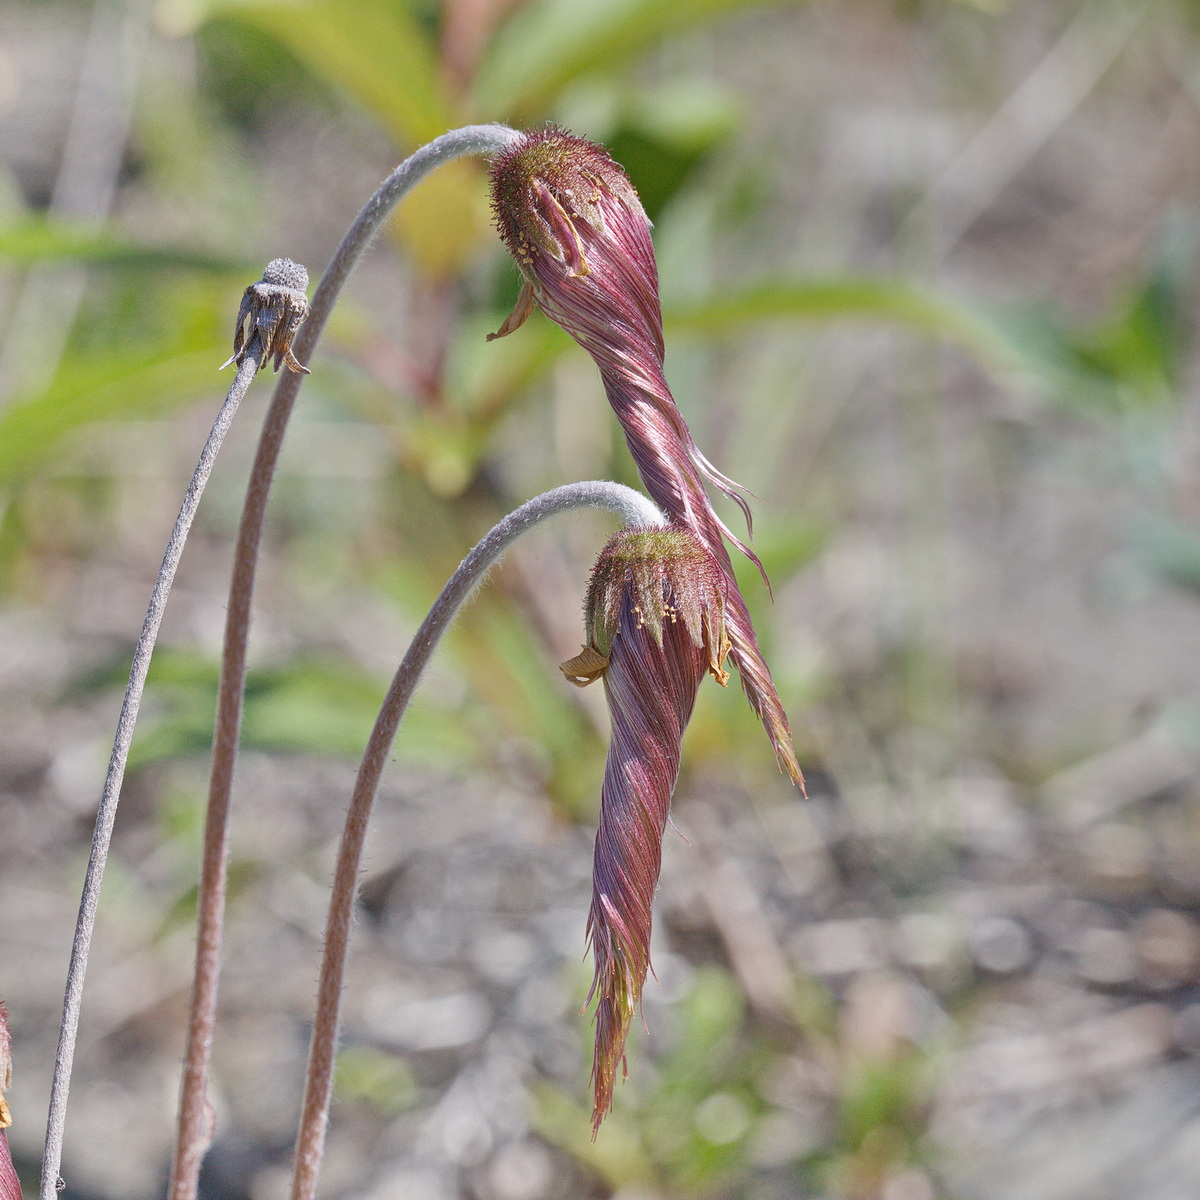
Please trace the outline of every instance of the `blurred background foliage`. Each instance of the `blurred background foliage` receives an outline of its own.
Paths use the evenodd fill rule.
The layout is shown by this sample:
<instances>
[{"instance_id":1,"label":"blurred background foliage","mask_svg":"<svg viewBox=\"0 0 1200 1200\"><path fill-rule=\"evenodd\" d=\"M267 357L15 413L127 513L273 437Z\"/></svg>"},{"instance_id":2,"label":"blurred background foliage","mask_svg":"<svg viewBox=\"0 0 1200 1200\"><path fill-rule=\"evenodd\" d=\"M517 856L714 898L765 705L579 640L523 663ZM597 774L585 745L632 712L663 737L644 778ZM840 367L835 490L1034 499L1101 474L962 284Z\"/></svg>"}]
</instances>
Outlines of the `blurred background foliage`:
<instances>
[{"instance_id":1,"label":"blurred background foliage","mask_svg":"<svg viewBox=\"0 0 1200 1200\"><path fill-rule=\"evenodd\" d=\"M48 832L11 843L35 864L65 839L77 848L151 573L222 380L239 294L273 255L294 256L316 277L358 207L398 158L448 128L474 121L559 122L605 143L629 171L656 226L672 385L705 453L759 495L754 542L773 580L775 607L751 568L742 577L813 784L801 819L737 690L704 689L686 744L679 818L724 909L667 864L661 925L664 988L610 1123L589 1142L582 1051L523 1059L522 1118L470 1154L448 1132L433 1152L419 1122L454 1108L485 1055L436 1031L518 985L493 963L403 1038L352 1021L338 1083L346 1195L470 1195L507 1200L563 1195L796 1197L1107 1196L1030 1166L1020 1189L997 1193L983 1136L995 1096L955 1091L980 1031L1050 1013L1066 1027L1155 1008L1164 1033L1140 1066L1195 1052L1200 958L1189 913L1200 908L1200 695L1194 666L1200 562L1194 323L1200 105L1195 6L1180 0L849 0L98 0L21 0L0 13L0 567L13 742L2 751L8 821L41 798ZM489 345L519 286L491 228L482 166L456 162L404 202L330 325L296 416L273 510L244 731L247 761L292 764L256 777L263 801L286 807L285 781L337 779L364 742L387 676L428 604L471 543L503 513L541 489L579 477L636 479L588 359L542 317ZM465 615L397 743L398 776L544 805L546 855L582 865L605 755L600 699L565 687L554 665L578 648L580 595L606 523L582 516L534 536ZM110 904L111 937L132 955L144 934L168 983L136 1013L170 1011L175 945L185 945L231 537L263 396L249 402L210 490L152 678L130 775L132 813ZM233 911L309 912L324 882L327 829L342 801L321 792L328 813L280 839L299 864L283 886L270 837L235 846ZM450 968L430 950L425 977L415 916L434 903L417 885L445 847L380 852L364 895L369 939L405 922L402 958L435 994ZM248 1144L215 1156L213 1194L274 1197L283 1135L239 1093L239 1065L227 1063L224 1083ZM75 1157L102 1196L153 1191L162 1134L114 1166L96 1145ZM569 1029L586 982L572 968L582 929L542 979ZM578 903L587 886L567 868L530 910ZM53 1014L52 986L28 999L27 1048ZM109 1014L110 1053L138 1022L117 1005ZM956 1110L984 1113L962 1140ZM424 1163L392 1185L386 1164ZM0 976L19 1024L21 987ZM148 1039L169 1064L170 1036Z\"/></svg>"}]
</instances>

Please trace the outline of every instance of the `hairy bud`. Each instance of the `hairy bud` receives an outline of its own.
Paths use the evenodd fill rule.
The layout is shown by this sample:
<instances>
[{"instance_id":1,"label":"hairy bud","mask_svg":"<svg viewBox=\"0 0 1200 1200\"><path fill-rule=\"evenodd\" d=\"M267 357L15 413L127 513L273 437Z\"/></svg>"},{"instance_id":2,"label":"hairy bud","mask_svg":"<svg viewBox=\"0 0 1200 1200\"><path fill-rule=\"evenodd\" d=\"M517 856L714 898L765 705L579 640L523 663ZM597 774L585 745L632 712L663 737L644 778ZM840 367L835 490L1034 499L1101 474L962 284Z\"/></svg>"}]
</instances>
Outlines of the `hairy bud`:
<instances>
[{"instance_id":1,"label":"hairy bud","mask_svg":"<svg viewBox=\"0 0 1200 1200\"><path fill-rule=\"evenodd\" d=\"M613 726L604 777L593 867L593 897L587 925L596 969L589 999L596 998L595 1024L593 1137L611 1107L617 1069L624 1069L624 1047L650 965L651 905L660 872L662 838L680 765L682 736L706 671L724 685L728 677L722 666L730 647L725 629L726 581L723 571L691 531L677 527L662 529L631 529L618 534L605 546L594 569L585 604L588 645L561 669L579 687L602 678Z\"/></svg>"},{"instance_id":2,"label":"hairy bud","mask_svg":"<svg viewBox=\"0 0 1200 1200\"><path fill-rule=\"evenodd\" d=\"M497 225L526 282L516 307L494 337L509 335L521 325L536 304L592 355L647 491L676 525L691 530L723 573L730 654L750 704L764 724L779 763L798 784L803 784L785 712L759 647L749 613L735 580L725 539L759 563L714 512L704 487L705 479L740 505L749 525L750 511L740 488L711 465L696 446L668 388L663 371L664 349L656 263L646 214L626 174L601 147L554 127L530 133L495 158L492 167L492 196Z\"/></svg>"}]
</instances>

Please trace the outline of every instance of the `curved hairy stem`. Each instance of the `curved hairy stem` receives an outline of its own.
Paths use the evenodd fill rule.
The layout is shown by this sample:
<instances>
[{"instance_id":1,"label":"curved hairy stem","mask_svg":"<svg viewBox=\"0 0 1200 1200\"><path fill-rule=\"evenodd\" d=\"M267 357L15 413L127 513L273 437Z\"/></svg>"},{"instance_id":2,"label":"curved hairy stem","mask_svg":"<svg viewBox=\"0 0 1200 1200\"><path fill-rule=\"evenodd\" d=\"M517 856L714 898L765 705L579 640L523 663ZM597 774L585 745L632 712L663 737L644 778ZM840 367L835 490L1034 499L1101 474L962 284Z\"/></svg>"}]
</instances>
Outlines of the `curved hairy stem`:
<instances>
[{"instance_id":1,"label":"curved hairy stem","mask_svg":"<svg viewBox=\"0 0 1200 1200\"><path fill-rule=\"evenodd\" d=\"M288 372L280 378L267 413L250 476L237 539L228 606L215 730L198 909L197 962L182 1084L176 1149L168 1200L195 1200L201 1161L213 1134L206 1095L211 1045L215 1023L221 932L224 910L225 861L230 801L241 719L249 623L256 568L268 496L290 414L304 376ZM396 201L433 169L452 159L473 154L493 155L520 135L501 125L470 126L446 134L414 153L384 181L359 214L336 251L311 301L309 315L296 338L292 350L301 364L309 360L342 286Z\"/></svg>"},{"instance_id":2,"label":"curved hairy stem","mask_svg":"<svg viewBox=\"0 0 1200 1200\"><path fill-rule=\"evenodd\" d=\"M234 416L261 362L261 343L256 335L219 411L187 489L158 574L130 670L95 825L68 970L61 1023L52 1084L40 1188L41 1200L53 1200L57 1197L67 1103L88 955L93 934L101 885L134 728L156 639L166 603L196 511L216 458Z\"/></svg>"},{"instance_id":3,"label":"curved hairy stem","mask_svg":"<svg viewBox=\"0 0 1200 1200\"><path fill-rule=\"evenodd\" d=\"M292 1200L314 1200L329 1113L344 974L362 851L371 809L396 731L433 652L452 621L489 570L516 538L550 515L581 507L604 507L618 514L627 526L660 526L666 519L651 501L626 486L601 480L562 486L532 499L499 522L465 558L438 597L410 644L386 695L362 759L340 840L327 924L293 1178Z\"/></svg>"}]
</instances>

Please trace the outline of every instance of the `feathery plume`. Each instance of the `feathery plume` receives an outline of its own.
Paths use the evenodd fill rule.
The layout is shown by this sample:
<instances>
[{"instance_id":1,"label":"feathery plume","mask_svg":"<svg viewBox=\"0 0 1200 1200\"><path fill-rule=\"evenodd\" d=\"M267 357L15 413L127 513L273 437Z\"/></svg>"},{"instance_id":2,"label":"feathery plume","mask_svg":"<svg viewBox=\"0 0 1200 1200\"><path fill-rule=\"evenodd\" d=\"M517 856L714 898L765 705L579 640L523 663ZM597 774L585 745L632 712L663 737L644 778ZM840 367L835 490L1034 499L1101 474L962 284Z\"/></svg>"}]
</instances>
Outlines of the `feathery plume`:
<instances>
[{"instance_id":1,"label":"feathery plume","mask_svg":"<svg viewBox=\"0 0 1200 1200\"><path fill-rule=\"evenodd\" d=\"M613 728L604 776L593 869L593 897L587 925L596 969L588 1001L597 998L592 1084L594 1092L593 1138L610 1109L618 1064L625 1071L625 1043L650 964L651 905L660 872L662 837L680 765L681 741L702 677L708 671L724 686L728 677L722 666L729 649L725 624L727 583L725 573L693 533L677 526L664 529L626 529L608 542L594 568L586 601L587 643L580 654L561 666L565 675L579 687L603 678Z\"/></svg>"},{"instance_id":2,"label":"feathery plume","mask_svg":"<svg viewBox=\"0 0 1200 1200\"><path fill-rule=\"evenodd\" d=\"M11 1084L11 1035L8 1030L6 1007L0 1002L0 1200L22 1200L21 1185L12 1161L5 1131L13 1122L5 1094Z\"/></svg>"},{"instance_id":3,"label":"feathery plume","mask_svg":"<svg viewBox=\"0 0 1200 1200\"><path fill-rule=\"evenodd\" d=\"M787 718L761 651L725 545L727 539L762 569L757 557L735 537L714 511L704 487L705 478L739 505L750 527L751 517L743 489L714 468L696 446L668 388L663 371L664 349L656 263L646 214L627 175L602 148L555 126L529 133L494 159L491 171L493 207L501 236L526 280L515 309L492 338L509 335L523 323L536 304L592 355L648 493L676 524L692 530L719 565L726 579L726 619L731 657L752 708L763 723L780 766L803 788L803 779L792 745Z\"/></svg>"}]
</instances>

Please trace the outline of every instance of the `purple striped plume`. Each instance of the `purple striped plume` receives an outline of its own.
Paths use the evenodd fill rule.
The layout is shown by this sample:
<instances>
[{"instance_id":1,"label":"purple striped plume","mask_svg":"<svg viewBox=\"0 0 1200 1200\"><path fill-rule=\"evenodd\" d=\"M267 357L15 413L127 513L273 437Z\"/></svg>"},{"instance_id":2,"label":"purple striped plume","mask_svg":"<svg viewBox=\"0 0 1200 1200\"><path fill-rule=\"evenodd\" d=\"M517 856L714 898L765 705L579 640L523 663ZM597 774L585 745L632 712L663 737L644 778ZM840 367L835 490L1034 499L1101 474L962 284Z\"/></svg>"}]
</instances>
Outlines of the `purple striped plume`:
<instances>
[{"instance_id":1,"label":"purple striped plume","mask_svg":"<svg viewBox=\"0 0 1200 1200\"><path fill-rule=\"evenodd\" d=\"M12 1123L11 1114L5 1096L11 1082L11 1037L7 1025L7 1012L4 1005L0 1002L0 1200L22 1200L21 1185L12 1161L5 1130Z\"/></svg>"},{"instance_id":2,"label":"purple striped plume","mask_svg":"<svg viewBox=\"0 0 1200 1200\"><path fill-rule=\"evenodd\" d=\"M596 999L595 1025L593 1137L610 1109L617 1070L625 1070L624 1047L650 964L651 906L660 871L662 837L680 765L681 741L701 680L708 671L724 686L728 676L721 666L729 649L725 631L726 576L709 552L689 530L678 528L625 530L607 543L593 571L586 602L588 640L581 654L561 666L568 679L582 687L602 677L613 728L604 777L593 870L593 897L587 926L596 969L589 1000Z\"/></svg>"},{"instance_id":3,"label":"purple striped plume","mask_svg":"<svg viewBox=\"0 0 1200 1200\"><path fill-rule=\"evenodd\" d=\"M676 525L690 529L713 556L725 577L727 626L731 657L751 706L765 726L780 766L803 788L803 779L792 745L788 720L759 647L746 604L736 584L725 539L762 566L716 515L705 490L705 479L738 504L750 524L750 512L741 488L712 467L697 448L667 386L663 371L664 349L656 264L647 217L626 173L599 146L554 127L529 133L495 159L491 171L493 207L501 236L526 279L517 306L493 338L517 330L536 304L592 355L647 491Z\"/></svg>"}]
</instances>

